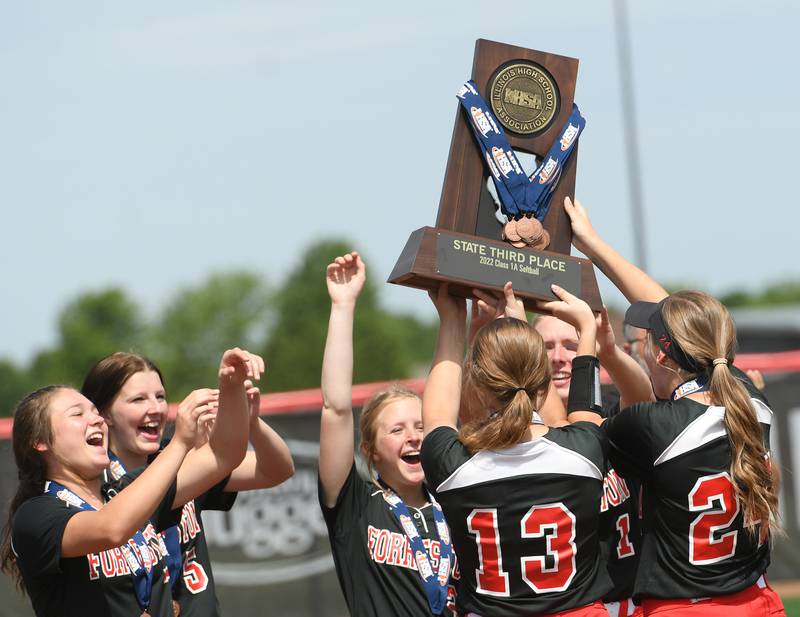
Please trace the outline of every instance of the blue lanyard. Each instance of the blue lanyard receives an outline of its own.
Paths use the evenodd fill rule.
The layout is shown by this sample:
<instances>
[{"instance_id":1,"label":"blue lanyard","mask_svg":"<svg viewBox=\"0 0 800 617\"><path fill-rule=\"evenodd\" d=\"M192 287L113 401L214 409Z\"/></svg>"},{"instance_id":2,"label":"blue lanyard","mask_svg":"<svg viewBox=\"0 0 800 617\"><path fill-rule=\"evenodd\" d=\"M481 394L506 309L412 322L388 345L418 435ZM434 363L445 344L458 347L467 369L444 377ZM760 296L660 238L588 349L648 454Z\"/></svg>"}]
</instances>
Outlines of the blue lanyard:
<instances>
[{"instance_id":1,"label":"blue lanyard","mask_svg":"<svg viewBox=\"0 0 800 617\"><path fill-rule=\"evenodd\" d=\"M433 615L439 615L445 610L447 598L447 587L450 575L452 556L452 549L449 530L440 506L432 496L428 495L432 505L434 519L440 542L440 554L438 572L434 573L430 560L430 556L414 523L408 508L401 498L387 485L381 481L384 491L383 497L388 504L390 510L407 536L428 600Z\"/></svg>"},{"instance_id":2,"label":"blue lanyard","mask_svg":"<svg viewBox=\"0 0 800 617\"><path fill-rule=\"evenodd\" d=\"M183 563L183 558L180 540L180 533L179 526L176 525L163 531L163 537L165 548L165 560L170 577L171 588L175 589L179 579L182 575ZM109 471L114 480L118 480L127 472L120 459L109 449L108 454L110 460Z\"/></svg>"},{"instance_id":3,"label":"blue lanyard","mask_svg":"<svg viewBox=\"0 0 800 617\"><path fill-rule=\"evenodd\" d=\"M524 172L501 126L478 91L474 82L469 80L459 91L457 96L467 113L470 125L488 166L500 200L503 213L508 217L517 217L523 214L533 214L539 221L543 220L549 209L553 193L563 168L570 156L586 123L577 106L573 104L570 116L542 162L529 179Z\"/></svg>"},{"instance_id":4,"label":"blue lanyard","mask_svg":"<svg viewBox=\"0 0 800 617\"><path fill-rule=\"evenodd\" d=\"M707 392L710 388L710 379L702 377L687 381L676 387L671 396L671 400L677 400L691 394L701 392Z\"/></svg>"},{"instance_id":5,"label":"blue lanyard","mask_svg":"<svg viewBox=\"0 0 800 617\"><path fill-rule=\"evenodd\" d=\"M131 572L135 593L139 606L146 612L150 604L153 575L153 566L156 560L141 530L137 530L132 539L120 548ZM87 503L66 487L54 481L46 481L43 493L59 498L67 504L85 511L96 511L94 507Z\"/></svg>"}]
</instances>

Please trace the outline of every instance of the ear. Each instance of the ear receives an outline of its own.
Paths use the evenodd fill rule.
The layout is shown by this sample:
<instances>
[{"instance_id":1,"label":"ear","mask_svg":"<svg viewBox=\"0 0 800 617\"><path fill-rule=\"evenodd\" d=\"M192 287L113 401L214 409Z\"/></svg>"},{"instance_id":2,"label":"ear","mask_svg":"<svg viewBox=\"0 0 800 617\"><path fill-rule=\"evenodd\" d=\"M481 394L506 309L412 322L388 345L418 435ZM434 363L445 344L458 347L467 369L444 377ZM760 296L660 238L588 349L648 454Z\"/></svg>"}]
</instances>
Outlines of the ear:
<instances>
[{"instance_id":1,"label":"ear","mask_svg":"<svg viewBox=\"0 0 800 617\"><path fill-rule=\"evenodd\" d=\"M110 427L114 426L110 413L102 413L101 416L104 420L106 425Z\"/></svg>"},{"instance_id":2,"label":"ear","mask_svg":"<svg viewBox=\"0 0 800 617\"><path fill-rule=\"evenodd\" d=\"M679 368L675 362L670 358L659 348L656 357L656 363L666 369L677 373L679 370Z\"/></svg>"},{"instance_id":3,"label":"ear","mask_svg":"<svg viewBox=\"0 0 800 617\"><path fill-rule=\"evenodd\" d=\"M36 442L34 445L34 449L37 451L42 452L46 452L50 450L50 447L46 444L42 442Z\"/></svg>"}]
</instances>

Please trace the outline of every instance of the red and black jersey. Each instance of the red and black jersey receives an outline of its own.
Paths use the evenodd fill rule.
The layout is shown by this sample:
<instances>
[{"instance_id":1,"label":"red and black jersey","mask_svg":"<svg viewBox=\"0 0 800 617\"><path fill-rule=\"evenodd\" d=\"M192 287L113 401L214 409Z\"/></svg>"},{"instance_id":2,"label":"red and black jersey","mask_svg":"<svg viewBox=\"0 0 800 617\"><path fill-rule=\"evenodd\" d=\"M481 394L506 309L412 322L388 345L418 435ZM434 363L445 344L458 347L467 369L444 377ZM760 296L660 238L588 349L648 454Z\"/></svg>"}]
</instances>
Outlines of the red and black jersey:
<instances>
[{"instance_id":1,"label":"red and black jersey","mask_svg":"<svg viewBox=\"0 0 800 617\"><path fill-rule=\"evenodd\" d=\"M40 495L25 501L16 512L12 524L12 544L25 587L37 616L61 615L67 617L128 617L142 614L135 592L131 571L123 551L119 547L68 559L61 554L63 536L68 520L82 510L51 495ZM157 509L143 527L142 532L150 550L144 564L153 574L148 613L154 617L172 617L173 610L165 556L166 550L158 532L177 523L178 511L172 509L176 487L174 481ZM116 486L104 485L102 490L105 501L113 494L109 489L117 490Z\"/></svg>"},{"instance_id":2,"label":"red and black jersey","mask_svg":"<svg viewBox=\"0 0 800 617\"><path fill-rule=\"evenodd\" d=\"M171 585L173 598L179 603L181 617L217 617L221 614L216 594L211 562L203 527L201 513L206 510L214 510L229 511L234 504L238 493L224 490L231 476L227 476L215 486L185 504L180 510L180 516L178 527L182 560L182 568L179 580ZM137 478L147 467L141 467L127 473L115 484L122 490ZM168 443L167 439L162 445Z\"/></svg>"},{"instance_id":3,"label":"red and black jersey","mask_svg":"<svg viewBox=\"0 0 800 617\"><path fill-rule=\"evenodd\" d=\"M674 401L639 403L624 410L603 424L611 445L610 456L613 467L627 476L640 479L643 486L643 544L634 593L635 598L694 598L732 594L754 584L769 564L769 545L759 541L759 526L745 528L742 509L735 497L729 471L731 453L724 423L725 408L709 406L685 397ZM772 414L763 396L748 383L752 403L762 427L767 450Z\"/></svg>"},{"instance_id":4,"label":"red and black jersey","mask_svg":"<svg viewBox=\"0 0 800 617\"><path fill-rule=\"evenodd\" d=\"M320 503L328 531L338 579L352 617L410 617L431 616L431 612L426 594L406 532L392 513L381 489L360 477L354 463L332 509L323 505L320 486ZM433 514L433 505L429 503L421 508L408 506L413 522L425 545L434 573L438 569L440 550L439 538ZM449 585L447 606L442 615L455 616L455 587ZM454 563L450 579L457 578L458 567Z\"/></svg>"},{"instance_id":5,"label":"red and black jersey","mask_svg":"<svg viewBox=\"0 0 800 617\"><path fill-rule=\"evenodd\" d=\"M603 485L603 494L600 503L599 537L603 558L614 586L602 599L606 602L614 602L632 597L641 549L641 533L639 499L640 493L640 483L633 477L626 478L609 465L606 469ZM618 404L603 406L604 417L608 417L618 413Z\"/></svg>"},{"instance_id":6,"label":"red and black jersey","mask_svg":"<svg viewBox=\"0 0 800 617\"><path fill-rule=\"evenodd\" d=\"M606 602L612 602L632 597L641 550L641 526L639 508L639 482L631 478L625 478L612 467L608 467L603 482L603 494L600 503L599 537L603 559L614 586L602 599Z\"/></svg>"},{"instance_id":7,"label":"red and black jersey","mask_svg":"<svg viewBox=\"0 0 800 617\"><path fill-rule=\"evenodd\" d=\"M499 451L481 451L473 455L462 445L454 428L438 427L423 439L421 458L428 483L442 507L449 525L461 572L457 604L459 612L502 617L557 612L586 605L602 598L612 586L601 559L598 540L599 504L601 500L607 443L602 431L594 424L581 422L562 428L550 428L545 436Z\"/></svg>"}]
</instances>

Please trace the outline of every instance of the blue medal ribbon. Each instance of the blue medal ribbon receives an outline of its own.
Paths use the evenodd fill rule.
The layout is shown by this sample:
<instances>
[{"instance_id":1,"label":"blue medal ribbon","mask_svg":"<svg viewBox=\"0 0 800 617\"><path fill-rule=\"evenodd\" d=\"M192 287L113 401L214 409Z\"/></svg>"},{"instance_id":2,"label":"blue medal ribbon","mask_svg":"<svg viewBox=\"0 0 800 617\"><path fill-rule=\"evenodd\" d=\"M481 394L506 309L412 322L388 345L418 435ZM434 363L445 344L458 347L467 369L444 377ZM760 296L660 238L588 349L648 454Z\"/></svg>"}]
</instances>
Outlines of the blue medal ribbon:
<instances>
[{"instance_id":1,"label":"blue medal ribbon","mask_svg":"<svg viewBox=\"0 0 800 617\"><path fill-rule=\"evenodd\" d=\"M518 218L524 214L531 214L541 222L548 212L553 193L563 168L570 156L586 123L575 103L569 118L536 171L529 178L525 173L505 134L504 130L479 92L475 83L470 80L459 91L457 95L466 112L471 127L491 174L504 214L510 218Z\"/></svg>"},{"instance_id":2,"label":"blue medal ribbon","mask_svg":"<svg viewBox=\"0 0 800 617\"><path fill-rule=\"evenodd\" d=\"M137 601L142 610L146 612L149 607L152 589L153 573L153 566L156 561L141 530L137 530L132 539L126 544L119 547L122 552L130 570ZM65 486L53 481L46 481L44 489L44 494L56 497L67 504L85 511L97 511L94 507L86 502Z\"/></svg>"},{"instance_id":3,"label":"blue medal ribbon","mask_svg":"<svg viewBox=\"0 0 800 617\"><path fill-rule=\"evenodd\" d=\"M179 526L177 525L167 529L162 532L164 546L165 560L169 574L171 587L175 588L182 574L183 564L183 555L180 542L180 533ZM114 480L118 480L125 475L126 470L120 459L109 449L108 454L110 460L110 464L108 470Z\"/></svg>"},{"instance_id":4,"label":"blue medal ribbon","mask_svg":"<svg viewBox=\"0 0 800 617\"><path fill-rule=\"evenodd\" d=\"M686 381L674 389L671 395L671 400L677 400L691 394L701 392L707 392L710 388L710 379L708 378L698 377L698 378Z\"/></svg>"},{"instance_id":5,"label":"blue medal ribbon","mask_svg":"<svg viewBox=\"0 0 800 617\"><path fill-rule=\"evenodd\" d=\"M434 573L430 559L430 556L414 523L408 508L401 498L387 485L381 481L384 491L383 497L389 506L390 510L407 536L428 600L433 615L440 615L445 609L448 595L447 589L452 563L453 553L450 538L450 532L444 517L441 507L432 496L427 494L432 505L434 519L440 543L440 553L438 571Z\"/></svg>"}]
</instances>

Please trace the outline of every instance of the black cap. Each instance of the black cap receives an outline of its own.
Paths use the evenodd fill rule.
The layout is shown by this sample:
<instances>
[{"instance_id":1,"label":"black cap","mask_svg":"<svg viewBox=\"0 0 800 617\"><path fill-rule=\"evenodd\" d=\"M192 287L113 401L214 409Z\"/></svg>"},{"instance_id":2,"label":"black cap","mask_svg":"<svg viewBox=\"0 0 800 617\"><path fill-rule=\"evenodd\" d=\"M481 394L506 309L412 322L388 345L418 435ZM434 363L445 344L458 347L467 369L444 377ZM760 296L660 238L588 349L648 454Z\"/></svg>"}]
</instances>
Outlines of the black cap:
<instances>
[{"instance_id":1,"label":"black cap","mask_svg":"<svg viewBox=\"0 0 800 617\"><path fill-rule=\"evenodd\" d=\"M691 373L700 373L705 370L695 359L687 355L674 339L662 317L662 307L667 298L665 298L658 303L648 302L636 302L631 305L626 312L624 322L629 325L651 331L660 349L669 357L677 363L679 367Z\"/></svg>"},{"instance_id":2,"label":"black cap","mask_svg":"<svg viewBox=\"0 0 800 617\"><path fill-rule=\"evenodd\" d=\"M652 329L650 321L651 317L660 310L664 300L658 303L640 301L632 304L627 310L624 317L624 323L636 327L649 330Z\"/></svg>"}]
</instances>

